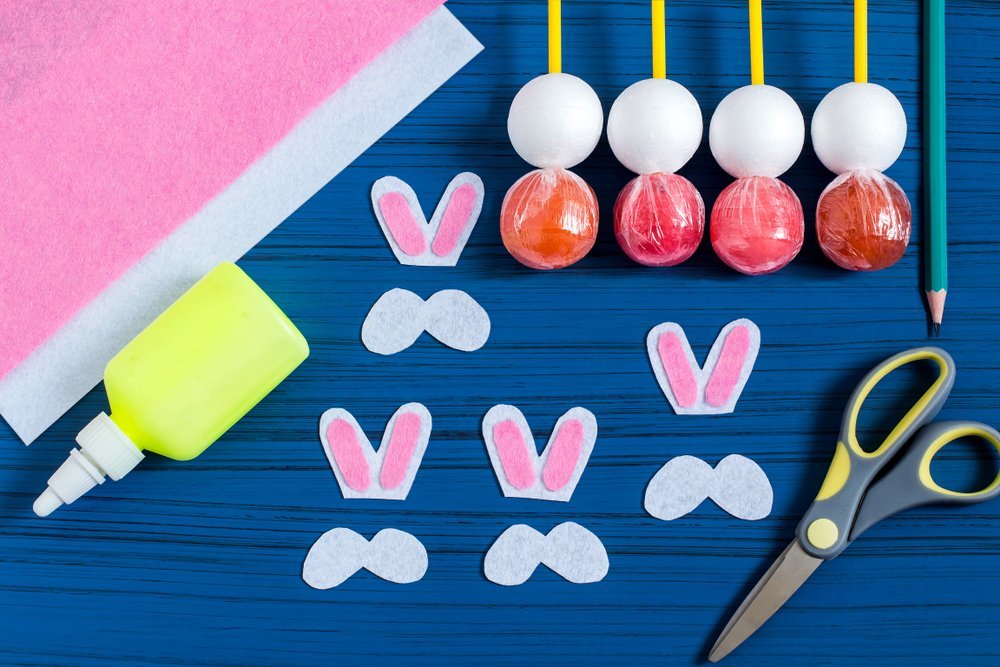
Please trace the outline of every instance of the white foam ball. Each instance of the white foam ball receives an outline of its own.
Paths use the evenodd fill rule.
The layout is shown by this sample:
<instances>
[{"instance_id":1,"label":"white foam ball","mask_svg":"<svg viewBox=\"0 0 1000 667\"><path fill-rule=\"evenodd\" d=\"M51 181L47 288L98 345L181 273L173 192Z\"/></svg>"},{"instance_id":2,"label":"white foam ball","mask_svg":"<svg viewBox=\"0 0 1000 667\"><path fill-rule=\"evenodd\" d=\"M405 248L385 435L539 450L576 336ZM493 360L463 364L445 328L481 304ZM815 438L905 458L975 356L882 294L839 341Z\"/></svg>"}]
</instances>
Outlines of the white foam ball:
<instances>
[{"instance_id":1,"label":"white foam ball","mask_svg":"<svg viewBox=\"0 0 1000 667\"><path fill-rule=\"evenodd\" d=\"M746 86L735 90L725 97L714 112L710 125L709 136L711 150L718 164L734 177L761 176L778 177L790 168L802 151L805 135L805 125L801 111L793 99L782 90L773 86L760 84Z\"/></svg>"},{"instance_id":2,"label":"white foam ball","mask_svg":"<svg viewBox=\"0 0 1000 667\"><path fill-rule=\"evenodd\" d=\"M601 137L604 117L601 102L592 88L580 78L565 73L550 73L532 79L518 92L511 104L508 119L508 134L515 151L528 163L538 168L570 168L581 162L591 154Z\"/></svg>"},{"instance_id":3,"label":"white foam ball","mask_svg":"<svg viewBox=\"0 0 1000 667\"><path fill-rule=\"evenodd\" d=\"M687 163L700 145L703 134L703 119L697 100L684 86L672 80L651 78L635 83L623 91L615 101L609 114L607 132L610 145L616 157L626 167L637 174L674 173Z\"/></svg>"},{"instance_id":4,"label":"white foam ball","mask_svg":"<svg viewBox=\"0 0 1000 667\"><path fill-rule=\"evenodd\" d=\"M828 169L838 174L861 169L886 170L897 160L904 147L907 133L907 123L905 113L898 99L887 89L877 84L849 82L837 87L825 96L816 109L811 125L812 142L817 156Z\"/></svg>"}]
</instances>

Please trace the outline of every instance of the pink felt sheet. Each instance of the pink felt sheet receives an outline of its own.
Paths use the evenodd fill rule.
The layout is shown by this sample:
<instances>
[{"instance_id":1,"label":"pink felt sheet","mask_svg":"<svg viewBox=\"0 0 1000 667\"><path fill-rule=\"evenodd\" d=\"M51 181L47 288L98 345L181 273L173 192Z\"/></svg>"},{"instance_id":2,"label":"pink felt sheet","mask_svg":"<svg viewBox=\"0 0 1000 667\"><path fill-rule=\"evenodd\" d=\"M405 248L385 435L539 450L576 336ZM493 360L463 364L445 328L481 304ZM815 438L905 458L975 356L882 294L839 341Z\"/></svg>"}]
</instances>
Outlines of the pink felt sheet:
<instances>
[{"instance_id":1,"label":"pink felt sheet","mask_svg":"<svg viewBox=\"0 0 1000 667\"><path fill-rule=\"evenodd\" d=\"M82 11L72 3L0 1L0 135L5 137L0 183L6 205L0 226L0 378L5 375L92 299L262 156L323 100L441 4L444 0L260 0L250 3L240 0L162 0L153 3L136 0L98 0Z\"/></svg>"}]
</instances>

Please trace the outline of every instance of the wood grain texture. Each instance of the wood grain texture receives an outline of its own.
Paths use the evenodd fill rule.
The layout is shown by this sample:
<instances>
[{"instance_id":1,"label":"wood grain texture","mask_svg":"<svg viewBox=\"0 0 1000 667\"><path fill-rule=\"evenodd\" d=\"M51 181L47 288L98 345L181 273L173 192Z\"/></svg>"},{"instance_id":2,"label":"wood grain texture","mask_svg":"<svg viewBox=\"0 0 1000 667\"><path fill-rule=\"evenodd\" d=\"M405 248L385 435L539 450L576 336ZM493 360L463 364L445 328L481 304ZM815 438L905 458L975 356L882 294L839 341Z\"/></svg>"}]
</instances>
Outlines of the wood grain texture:
<instances>
[{"instance_id":1,"label":"wood grain texture","mask_svg":"<svg viewBox=\"0 0 1000 667\"><path fill-rule=\"evenodd\" d=\"M912 245L901 263L878 274L846 274L824 260L811 229L816 198L831 178L808 148L787 176L807 210L807 246L793 265L773 276L746 279L722 267L706 242L684 266L656 271L632 265L615 245L609 218L615 195L631 176L615 162L605 141L578 170L599 192L604 222L595 252L570 270L543 274L519 267L502 249L497 222L504 190L528 169L509 147L505 130L506 107L520 85L546 68L545 3L538 0L463 0L448 3L487 50L267 238L240 263L288 313L312 343L312 356L294 375L202 457L186 464L152 457L122 482L107 484L46 520L34 518L29 507L85 422L106 406L102 391L94 391L32 447L24 449L6 429L0 437L0 664L314 665L321 664L697 664L746 590L785 545L826 470L845 399L861 375L882 357L927 340L921 281L920 15L913 0L870 3L870 78L895 90L905 107L911 131L901 160L887 172L909 193L917 222ZM1000 504L958 509L922 509L888 520L819 572L772 622L728 660L733 664L996 664L1000 658ZM952 289L942 343L956 358L959 376L942 418L976 418L1000 426L1000 276L997 272L1000 147L1000 10L992 0L948 2L949 170ZM502 498L479 434L486 409L503 401L520 406L542 443L558 415L577 403L596 413L601 431L589 466L568 505ZM317 438L317 420L329 406L347 407L376 440L393 410L406 401L423 401L434 415L434 433L410 496L404 503L342 500ZM762 330L761 357L733 416L675 417L655 383L643 346L647 330L665 320L681 322L697 354L704 356L720 327L736 317L751 317ZM404 267L393 259L370 210L369 187L388 173L409 181L429 211L452 176L465 169L481 174L488 189L482 219L456 268ZM765 3L767 80L790 91L809 117L824 93L852 76L851 2L775 0ZM710 504L673 523L655 521L641 510L644 486L667 458L690 453L714 463L731 452L751 456L767 471L775 491L774 513L759 523L740 522ZM361 320L382 291L399 286L426 296L442 288L464 288L491 313L494 334L484 349L465 355L426 338L392 358L372 355L359 342ZM708 116L725 93L749 80L745 3L734 0L668 2L669 74L691 88ZM575 0L564 4L564 68L591 81L608 108L619 91L649 73L649 15L646 1ZM564 519L577 521L603 538L612 566L601 584L574 587L542 567L528 584L511 589L492 585L481 574L483 556L495 537L511 523L526 522L544 532ZM311 590L299 576L311 542L336 525L371 535L385 526L409 530L426 544L431 564L423 582L399 587L362 573L329 592ZM711 203L730 180L713 162L706 141L684 173ZM942 475L957 477L975 456L963 450L943 461ZM886 409L900 396L879 399Z\"/></svg>"}]
</instances>

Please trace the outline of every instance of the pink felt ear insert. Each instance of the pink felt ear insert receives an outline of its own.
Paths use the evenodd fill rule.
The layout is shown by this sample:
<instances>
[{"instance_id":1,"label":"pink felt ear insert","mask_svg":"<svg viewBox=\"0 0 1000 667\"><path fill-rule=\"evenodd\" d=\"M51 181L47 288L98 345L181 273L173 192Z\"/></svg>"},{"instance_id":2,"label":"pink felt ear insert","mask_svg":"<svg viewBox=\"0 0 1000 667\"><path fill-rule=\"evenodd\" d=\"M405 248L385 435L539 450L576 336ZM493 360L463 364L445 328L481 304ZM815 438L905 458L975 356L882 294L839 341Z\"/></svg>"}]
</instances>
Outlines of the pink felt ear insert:
<instances>
[{"instance_id":1,"label":"pink felt ear insert","mask_svg":"<svg viewBox=\"0 0 1000 667\"><path fill-rule=\"evenodd\" d=\"M536 475L531 455L528 450L528 446L518 425L513 420L505 420L495 425L493 432L494 440L507 480L514 487L518 489L525 489L534 485Z\"/></svg>"},{"instance_id":2,"label":"pink felt ear insert","mask_svg":"<svg viewBox=\"0 0 1000 667\"><path fill-rule=\"evenodd\" d=\"M467 183L457 188L453 193L447 206L438 231L432 245L432 250L436 256L446 256L453 250L466 224L470 222L478 198L478 194L475 187Z\"/></svg>"},{"instance_id":3,"label":"pink felt ear insert","mask_svg":"<svg viewBox=\"0 0 1000 667\"><path fill-rule=\"evenodd\" d=\"M740 379L744 363L750 348L750 334L746 326L733 327L727 336L721 353L705 389L705 399L708 404L714 407L722 406L727 402Z\"/></svg>"},{"instance_id":4,"label":"pink felt ear insert","mask_svg":"<svg viewBox=\"0 0 1000 667\"><path fill-rule=\"evenodd\" d=\"M697 402L698 384L691 367L690 361L680 340L675 332L665 332L658 339L658 352L671 388L673 392L678 405L685 408L693 406Z\"/></svg>"},{"instance_id":5,"label":"pink felt ear insert","mask_svg":"<svg viewBox=\"0 0 1000 667\"><path fill-rule=\"evenodd\" d=\"M426 244L420 225L414 216L410 204L404 195L398 192L388 192L379 199L379 208L389 230L401 251L410 256L417 256L424 253Z\"/></svg>"},{"instance_id":6,"label":"pink felt ear insert","mask_svg":"<svg viewBox=\"0 0 1000 667\"><path fill-rule=\"evenodd\" d=\"M370 486L371 482L369 466L358 440L356 431L350 423L343 419L337 419L328 426L326 435L329 448L345 481L349 487L357 491L366 491Z\"/></svg>"},{"instance_id":7,"label":"pink felt ear insert","mask_svg":"<svg viewBox=\"0 0 1000 667\"><path fill-rule=\"evenodd\" d=\"M380 483L384 489L395 489L403 482L414 453L421 429L421 421L419 416L413 413L406 413L396 418L380 474Z\"/></svg>"},{"instance_id":8,"label":"pink felt ear insert","mask_svg":"<svg viewBox=\"0 0 1000 667\"><path fill-rule=\"evenodd\" d=\"M561 427L549 447L548 457L543 473L543 482L550 491L557 491L563 488L569 481L575 469L582 450L584 431L583 425L579 420L573 419L565 422Z\"/></svg>"}]
</instances>

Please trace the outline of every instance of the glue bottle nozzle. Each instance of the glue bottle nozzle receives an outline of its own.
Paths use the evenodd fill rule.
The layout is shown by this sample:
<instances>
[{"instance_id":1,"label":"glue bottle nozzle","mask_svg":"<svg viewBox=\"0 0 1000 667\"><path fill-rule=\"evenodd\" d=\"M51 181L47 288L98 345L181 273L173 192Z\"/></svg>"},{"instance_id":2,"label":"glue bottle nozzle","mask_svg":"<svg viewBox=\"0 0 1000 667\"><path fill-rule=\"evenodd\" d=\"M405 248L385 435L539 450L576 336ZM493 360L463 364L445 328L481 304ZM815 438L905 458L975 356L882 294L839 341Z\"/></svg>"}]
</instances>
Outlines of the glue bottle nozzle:
<instances>
[{"instance_id":1,"label":"glue bottle nozzle","mask_svg":"<svg viewBox=\"0 0 1000 667\"><path fill-rule=\"evenodd\" d=\"M38 516L45 517L61 506L71 504L94 487L104 483L106 476L117 481L130 471L144 458L142 453L110 418L107 414L101 413L78 434L77 441L79 448L71 450L70 455L49 479L47 488L35 501L32 507Z\"/></svg>"},{"instance_id":2,"label":"glue bottle nozzle","mask_svg":"<svg viewBox=\"0 0 1000 667\"><path fill-rule=\"evenodd\" d=\"M63 501L53 489L47 488L35 501L33 505L33 510L38 517L46 517L56 509L63 505Z\"/></svg>"}]
</instances>

